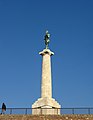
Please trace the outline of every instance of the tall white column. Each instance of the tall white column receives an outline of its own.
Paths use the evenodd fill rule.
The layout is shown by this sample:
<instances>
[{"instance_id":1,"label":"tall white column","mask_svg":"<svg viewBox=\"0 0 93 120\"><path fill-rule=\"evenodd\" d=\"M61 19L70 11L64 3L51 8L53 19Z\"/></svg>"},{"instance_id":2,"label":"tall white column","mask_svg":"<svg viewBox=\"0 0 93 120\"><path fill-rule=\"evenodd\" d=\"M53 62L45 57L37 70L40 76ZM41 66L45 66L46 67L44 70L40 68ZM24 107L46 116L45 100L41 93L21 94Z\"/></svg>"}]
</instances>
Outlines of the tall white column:
<instances>
[{"instance_id":1,"label":"tall white column","mask_svg":"<svg viewBox=\"0 0 93 120\"><path fill-rule=\"evenodd\" d=\"M41 98L48 97L48 98L52 98L52 83L51 70L51 55L55 54L48 49L44 49L43 51L38 54L42 55L42 77L41 90Z\"/></svg>"},{"instance_id":2,"label":"tall white column","mask_svg":"<svg viewBox=\"0 0 93 120\"><path fill-rule=\"evenodd\" d=\"M41 52L38 54L42 55L42 72L41 87L41 98L38 98L37 102L36 100L35 102L32 106L33 110L32 108L32 114L41 114L48 115L48 114L55 115L53 114L57 115L60 114L60 110L61 106L53 97L52 99L52 83L51 68L51 57L54 53L49 50L51 49L46 48L48 49L45 49Z\"/></svg>"}]
</instances>

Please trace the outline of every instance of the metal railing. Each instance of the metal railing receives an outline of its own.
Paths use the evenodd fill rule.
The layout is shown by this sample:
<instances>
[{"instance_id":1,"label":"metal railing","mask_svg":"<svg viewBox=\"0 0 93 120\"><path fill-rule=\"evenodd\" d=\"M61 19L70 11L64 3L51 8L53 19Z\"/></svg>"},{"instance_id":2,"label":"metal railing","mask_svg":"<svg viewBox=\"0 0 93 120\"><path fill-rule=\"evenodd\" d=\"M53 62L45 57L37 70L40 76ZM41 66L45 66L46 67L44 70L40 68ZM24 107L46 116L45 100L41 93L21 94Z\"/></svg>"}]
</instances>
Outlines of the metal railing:
<instances>
[{"instance_id":1,"label":"metal railing","mask_svg":"<svg viewBox=\"0 0 93 120\"><path fill-rule=\"evenodd\" d=\"M93 108L59 108L61 109L57 108L7 108L5 112L5 114L32 114L32 110L36 110L39 111L37 110L41 111L40 114L42 115L44 113L42 111L45 110L52 110L50 111L55 110L56 110L56 114L57 114L59 110L60 112L60 114L93 114ZM0 110L1 111L2 111L1 107Z\"/></svg>"}]
</instances>

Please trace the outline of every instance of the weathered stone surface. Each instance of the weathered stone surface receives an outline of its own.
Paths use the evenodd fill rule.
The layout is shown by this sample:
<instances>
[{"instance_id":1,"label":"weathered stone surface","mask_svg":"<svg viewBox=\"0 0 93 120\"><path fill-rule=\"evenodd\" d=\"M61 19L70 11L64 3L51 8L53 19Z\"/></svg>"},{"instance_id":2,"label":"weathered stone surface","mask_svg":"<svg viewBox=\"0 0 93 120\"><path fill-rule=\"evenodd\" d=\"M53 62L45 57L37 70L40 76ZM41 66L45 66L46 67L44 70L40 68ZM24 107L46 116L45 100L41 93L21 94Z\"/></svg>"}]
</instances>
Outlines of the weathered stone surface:
<instances>
[{"instance_id":1,"label":"weathered stone surface","mask_svg":"<svg viewBox=\"0 0 93 120\"><path fill-rule=\"evenodd\" d=\"M61 107L58 102L54 99L52 97L52 79L51 75L52 77L51 72L51 57L54 53L52 52L48 49L44 49L43 51L38 54L42 55L42 60L43 58L42 63L42 73L41 88L41 98L38 99L32 106L32 108L61 108ZM58 109L42 109L43 110L41 111L41 109L34 109L32 110L32 114L41 114L41 113L42 112L42 114L49 115L50 114L60 114L60 109L56 110Z\"/></svg>"},{"instance_id":2,"label":"weathered stone surface","mask_svg":"<svg viewBox=\"0 0 93 120\"><path fill-rule=\"evenodd\" d=\"M0 115L0 120L93 120L93 115Z\"/></svg>"},{"instance_id":3,"label":"weathered stone surface","mask_svg":"<svg viewBox=\"0 0 93 120\"><path fill-rule=\"evenodd\" d=\"M58 102L56 101L54 100L56 99L50 98L46 98L48 97L44 98L40 98L34 103L32 107L35 106L33 107L38 109L33 109L32 112L32 114L40 114L49 115L54 114L52 115L60 114L60 109L54 109L56 108L60 108L60 106ZM40 106L40 110L39 108ZM39 107L38 108L38 106L39 106ZM42 108L42 109L41 110L41 108Z\"/></svg>"},{"instance_id":4,"label":"weathered stone surface","mask_svg":"<svg viewBox=\"0 0 93 120\"><path fill-rule=\"evenodd\" d=\"M43 51L38 54L42 55L43 58L42 63L42 77L41 90L41 98L47 97L50 98L52 97L52 83L51 70L51 57L49 57L55 53L52 52L48 49L44 49Z\"/></svg>"}]
</instances>

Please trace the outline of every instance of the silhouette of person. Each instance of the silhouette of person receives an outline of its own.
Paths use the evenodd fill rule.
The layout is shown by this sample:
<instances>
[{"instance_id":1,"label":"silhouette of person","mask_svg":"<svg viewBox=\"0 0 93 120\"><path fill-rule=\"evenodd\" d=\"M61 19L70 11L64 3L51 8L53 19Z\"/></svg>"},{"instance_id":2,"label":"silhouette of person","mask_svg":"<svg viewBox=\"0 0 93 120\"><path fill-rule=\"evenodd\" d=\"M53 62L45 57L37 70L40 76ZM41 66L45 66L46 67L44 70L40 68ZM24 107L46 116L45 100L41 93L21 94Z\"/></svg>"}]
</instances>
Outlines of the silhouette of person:
<instances>
[{"instance_id":1,"label":"silhouette of person","mask_svg":"<svg viewBox=\"0 0 93 120\"><path fill-rule=\"evenodd\" d=\"M6 108L6 106L3 102L2 106L2 110L1 114L5 114Z\"/></svg>"}]
</instances>

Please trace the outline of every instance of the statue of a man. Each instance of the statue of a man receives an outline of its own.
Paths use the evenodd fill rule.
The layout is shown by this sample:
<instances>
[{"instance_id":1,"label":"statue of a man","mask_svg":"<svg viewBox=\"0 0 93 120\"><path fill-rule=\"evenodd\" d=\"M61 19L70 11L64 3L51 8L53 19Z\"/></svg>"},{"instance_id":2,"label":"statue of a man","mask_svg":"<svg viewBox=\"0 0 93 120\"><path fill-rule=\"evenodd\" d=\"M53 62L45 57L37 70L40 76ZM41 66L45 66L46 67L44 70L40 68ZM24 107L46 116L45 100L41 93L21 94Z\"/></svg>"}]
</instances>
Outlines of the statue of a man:
<instances>
[{"instance_id":1,"label":"statue of a man","mask_svg":"<svg viewBox=\"0 0 93 120\"><path fill-rule=\"evenodd\" d=\"M47 30L46 33L44 40L45 40L46 49L48 49L49 41L50 43L49 37L50 39L50 35Z\"/></svg>"}]
</instances>

